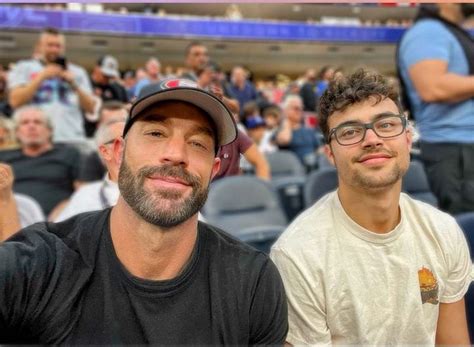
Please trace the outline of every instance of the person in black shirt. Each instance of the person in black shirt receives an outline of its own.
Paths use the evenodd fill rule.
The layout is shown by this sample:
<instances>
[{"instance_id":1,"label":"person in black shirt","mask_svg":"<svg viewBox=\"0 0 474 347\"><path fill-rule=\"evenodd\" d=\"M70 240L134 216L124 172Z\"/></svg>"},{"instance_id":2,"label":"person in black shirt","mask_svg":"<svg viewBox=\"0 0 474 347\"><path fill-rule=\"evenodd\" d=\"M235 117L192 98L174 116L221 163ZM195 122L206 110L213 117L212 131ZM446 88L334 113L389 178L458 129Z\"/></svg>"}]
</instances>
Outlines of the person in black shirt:
<instances>
[{"instance_id":1,"label":"person in black shirt","mask_svg":"<svg viewBox=\"0 0 474 347\"><path fill-rule=\"evenodd\" d=\"M43 223L24 229L0 245L0 343L80 344L239 345L283 345L288 328L286 299L281 279L274 265L266 255L234 239L223 231L198 221L198 212L206 200L209 182L219 169L220 162L216 155L218 148L233 141L238 134L231 113L219 99L199 88L192 81L176 79L145 87L132 107L122 138L116 139L113 144L115 156L120 163L119 184L121 194L115 208L82 214L57 224Z\"/></svg>"},{"instance_id":2,"label":"person in black shirt","mask_svg":"<svg viewBox=\"0 0 474 347\"><path fill-rule=\"evenodd\" d=\"M95 66L91 75L91 80L95 95L101 98L103 102L112 100L119 101L124 103L128 103L128 95L126 89L115 80L120 77L118 61L112 55L107 55L100 58Z\"/></svg>"}]
</instances>

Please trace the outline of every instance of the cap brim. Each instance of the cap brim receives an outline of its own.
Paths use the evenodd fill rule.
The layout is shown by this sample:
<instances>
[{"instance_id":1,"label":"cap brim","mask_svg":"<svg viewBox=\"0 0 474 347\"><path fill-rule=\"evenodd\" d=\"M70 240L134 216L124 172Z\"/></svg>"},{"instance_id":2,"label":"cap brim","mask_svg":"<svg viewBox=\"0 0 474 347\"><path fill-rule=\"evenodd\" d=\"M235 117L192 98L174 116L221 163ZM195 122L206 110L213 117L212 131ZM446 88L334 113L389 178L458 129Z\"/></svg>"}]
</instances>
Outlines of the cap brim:
<instances>
[{"instance_id":1,"label":"cap brim","mask_svg":"<svg viewBox=\"0 0 474 347\"><path fill-rule=\"evenodd\" d=\"M119 77L119 74L117 70L114 70L103 68L102 67L101 71L105 76L112 77Z\"/></svg>"},{"instance_id":2,"label":"cap brim","mask_svg":"<svg viewBox=\"0 0 474 347\"><path fill-rule=\"evenodd\" d=\"M212 119L216 126L218 134L218 145L222 146L233 142L237 136L237 128L231 112L221 100L207 92L194 88L190 88L180 87L182 88L164 90L151 95L145 98L133 105L130 111L130 118L126 127L124 130L124 134L128 131L136 117L145 109L151 105L162 101L177 100L190 103L205 111Z\"/></svg>"}]
</instances>

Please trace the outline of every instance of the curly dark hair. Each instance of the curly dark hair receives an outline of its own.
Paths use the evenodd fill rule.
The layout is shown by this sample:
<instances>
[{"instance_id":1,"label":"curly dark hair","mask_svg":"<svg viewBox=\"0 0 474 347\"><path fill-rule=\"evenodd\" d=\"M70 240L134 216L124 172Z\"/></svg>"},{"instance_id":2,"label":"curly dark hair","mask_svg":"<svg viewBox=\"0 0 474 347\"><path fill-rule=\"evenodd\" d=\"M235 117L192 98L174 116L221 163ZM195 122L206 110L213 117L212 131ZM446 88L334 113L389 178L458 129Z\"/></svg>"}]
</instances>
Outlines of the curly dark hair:
<instances>
[{"instance_id":1,"label":"curly dark hair","mask_svg":"<svg viewBox=\"0 0 474 347\"><path fill-rule=\"evenodd\" d=\"M329 130L328 125L328 118L334 113L338 111L343 111L351 105L365 101L370 98L374 98L376 104L387 98L395 102L402 115L403 109L400 102L398 87L382 75L359 68L356 72L346 77L342 77L331 81L328 87L321 97L319 103L319 124L327 143L328 141Z\"/></svg>"}]
</instances>

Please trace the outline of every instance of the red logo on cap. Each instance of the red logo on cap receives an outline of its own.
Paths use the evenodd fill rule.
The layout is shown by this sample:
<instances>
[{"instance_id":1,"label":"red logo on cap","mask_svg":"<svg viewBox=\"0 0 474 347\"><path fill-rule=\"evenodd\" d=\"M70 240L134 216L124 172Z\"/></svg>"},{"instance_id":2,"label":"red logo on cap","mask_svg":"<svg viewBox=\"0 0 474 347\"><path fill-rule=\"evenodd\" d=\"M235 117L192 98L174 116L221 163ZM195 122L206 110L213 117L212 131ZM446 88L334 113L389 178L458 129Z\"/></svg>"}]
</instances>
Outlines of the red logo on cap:
<instances>
[{"instance_id":1,"label":"red logo on cap","mask_svg":"<svg viewBox=\"0 0 474 347\"><path fill-rule=\"evenodd\" d=\"M189 87L196 88L198 87L196 83L190 80L180 79L170 79L172 80L167 80L162 83L161 87L164 89L174 88L185 87Z\"/></svg>"}]
</instances>

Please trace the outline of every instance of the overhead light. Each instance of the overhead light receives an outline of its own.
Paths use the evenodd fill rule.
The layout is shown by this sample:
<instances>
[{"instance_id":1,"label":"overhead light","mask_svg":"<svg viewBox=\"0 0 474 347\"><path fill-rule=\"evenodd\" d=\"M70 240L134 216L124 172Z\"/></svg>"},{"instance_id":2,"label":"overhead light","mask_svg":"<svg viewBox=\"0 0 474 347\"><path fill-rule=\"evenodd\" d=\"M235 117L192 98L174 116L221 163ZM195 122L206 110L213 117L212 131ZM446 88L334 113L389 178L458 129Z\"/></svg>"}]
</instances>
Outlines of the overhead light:
<instances>
[{"instance_id":1,"label":"overhead light","mask_svg":"<svg viewBox=\"0 0 474 347\"><path fill-rule=\"evenodd\" d=\"M296 4L297 5L293 5L292 7L292 11L295 12L301 12L302 9L301 6Z\"/></svg>"}]
</instances>

